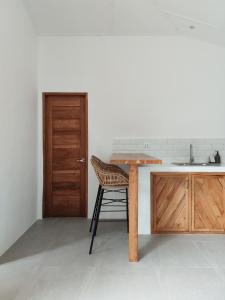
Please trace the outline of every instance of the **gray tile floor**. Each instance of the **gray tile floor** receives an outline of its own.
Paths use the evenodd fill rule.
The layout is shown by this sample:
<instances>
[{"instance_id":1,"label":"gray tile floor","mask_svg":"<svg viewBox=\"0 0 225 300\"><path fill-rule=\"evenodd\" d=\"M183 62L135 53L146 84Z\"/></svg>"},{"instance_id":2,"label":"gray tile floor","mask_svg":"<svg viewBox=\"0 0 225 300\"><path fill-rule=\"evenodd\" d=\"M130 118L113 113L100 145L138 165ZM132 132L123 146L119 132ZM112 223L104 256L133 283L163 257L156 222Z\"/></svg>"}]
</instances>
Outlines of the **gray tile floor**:
<instances>
[{"instance_id":1,"label":"gray tile floor","mask_svg":"<svg viewBox=\"0 0 225 300\"><path fill-rule=\"evenodd\" d=\"M109 300L113 299L166 300L225 300L225 237L221 235L196 235L140 237L139 242L141 258L140 262L136 264L127 263L127 236L125 223L100 223L99 231L95 241L93 255L89 256L88 251L90 240L88 232L88 220L76 218L61 219L47 219L36 223L5 255L0 258L0 300L25 300L29 299L42 300Z\"/></svg>"}]
</instances>

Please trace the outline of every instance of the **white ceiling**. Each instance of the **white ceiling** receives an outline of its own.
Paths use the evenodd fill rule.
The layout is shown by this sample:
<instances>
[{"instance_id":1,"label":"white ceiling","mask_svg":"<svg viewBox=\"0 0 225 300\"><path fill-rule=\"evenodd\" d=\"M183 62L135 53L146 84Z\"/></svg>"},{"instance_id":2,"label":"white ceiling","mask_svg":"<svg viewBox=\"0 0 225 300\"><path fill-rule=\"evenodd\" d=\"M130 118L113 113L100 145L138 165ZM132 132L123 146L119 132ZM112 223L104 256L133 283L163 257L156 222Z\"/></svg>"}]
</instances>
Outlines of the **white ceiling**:
<instances>
[{"instance_id":1,"label":"white ceiling","mask_svg":"<svg viewBox=\"0 0 225 300\"><path fill-rule=\"evenodd\" d=\"M183 35L225 45L225 0L24 0L30 13L37 31L41 35L141 35ZM194 25L194 29L189 28Z\"/></svg>"}]
</instances>

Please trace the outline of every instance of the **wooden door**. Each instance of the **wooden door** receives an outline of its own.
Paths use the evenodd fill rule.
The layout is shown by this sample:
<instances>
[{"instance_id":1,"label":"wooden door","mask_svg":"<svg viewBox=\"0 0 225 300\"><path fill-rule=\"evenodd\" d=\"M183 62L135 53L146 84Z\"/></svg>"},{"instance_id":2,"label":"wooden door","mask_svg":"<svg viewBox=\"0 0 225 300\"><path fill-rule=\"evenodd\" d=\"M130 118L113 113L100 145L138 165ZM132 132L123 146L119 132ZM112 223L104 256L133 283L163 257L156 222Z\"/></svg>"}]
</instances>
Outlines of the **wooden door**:
<instances>
[{"instance_id":1,"label":"wooden door","mask_svg":"<svg viewBox=\"0 0 225 300\"><path fill-rule=\"evenodd\" d=\"M44 124L43 128L44 134L44 190L43 213L44 217L59 217L76 216L82 217L86 216L87 206L87 161L87 94L83 93L43 93L43 108Z\"/></svg>"},{"instance_id":2,"label":"wooden door","mask_svg":"<svg viewBox=\"0 0 225 300\"><path fill-rule=\"evenodd\" d=\"M225 175L199 174L195 174L197 175L192 175L192 231L205 232L224 232L225 226Z\"/></svg>"},{"instance_id":3,"label":"wooden door","mask_svg":"<svg viewBox=\"0 0 225 300\"><path fill-rule=\"evenodd\" d=\"M189 179L189 175L184 173L153 173L152 176L152 231L153 233L168 232L189 232L189 210L190 206Z\"/></svg>"}]
</instances>

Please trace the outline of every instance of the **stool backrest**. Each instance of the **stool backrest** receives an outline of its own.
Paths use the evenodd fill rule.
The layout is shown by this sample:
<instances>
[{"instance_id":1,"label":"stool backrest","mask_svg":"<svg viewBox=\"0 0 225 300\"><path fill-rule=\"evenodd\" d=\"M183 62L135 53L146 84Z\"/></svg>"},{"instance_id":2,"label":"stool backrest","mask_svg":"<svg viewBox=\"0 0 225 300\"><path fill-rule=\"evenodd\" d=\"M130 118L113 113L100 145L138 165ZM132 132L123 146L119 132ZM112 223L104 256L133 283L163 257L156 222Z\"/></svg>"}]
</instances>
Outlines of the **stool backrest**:
<instances>
[{"instance_id":1,"label":"stool backrest","mask_svg":"<svg viewBox=\"0 0 225 300\"><path fill-rule=\"evenodd\" d=\"M107 169L107 164L105 163L97 157L93 155L92 154L91 161L91 162L95 172L100 184L102 185L106 184L106 178L105 178L109 172L108 167Z\"/></svg>"},{"instance_id":2,"label":"stool backrest","mask_svg":"<svg viewBox=\"0 0 225 300\"><path fill-rule=\"evenodd\" d=\"M93 155L91 158L91 162L93 166L94 170L101 186L123 186L128 184L128 176L123 170L116 166L109 164L105 163L102 161L97 157Z\"/></svg>"}]
</instances>

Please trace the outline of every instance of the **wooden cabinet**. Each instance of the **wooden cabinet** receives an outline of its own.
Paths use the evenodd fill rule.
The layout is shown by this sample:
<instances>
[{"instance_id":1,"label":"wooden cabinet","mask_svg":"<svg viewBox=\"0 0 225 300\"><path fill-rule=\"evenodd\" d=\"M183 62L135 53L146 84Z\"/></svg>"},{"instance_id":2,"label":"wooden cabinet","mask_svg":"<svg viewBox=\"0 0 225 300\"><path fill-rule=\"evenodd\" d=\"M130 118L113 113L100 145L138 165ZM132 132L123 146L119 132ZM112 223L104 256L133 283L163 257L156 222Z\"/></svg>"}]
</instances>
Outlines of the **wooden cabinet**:
<instances>
[{"instance_id":1,"label":"wooden cabinet","mask_svg":"<svg viewBox=\"0 0 225 300\"><path fill-rule=\"evenodd\" d=\"M225 175L215 175L197 174L192 176L192 231L203 232L224 232L225 226L225 212L224 214L225 206Z\"/></svg>"},{"instance_id":2,"label":"wooden cabinet","mask_svg":"<svg viewBox=\"0 0 225 300\"><path fill-rule=\"evenodd\" d=\"M174 173L170 173L152 173L151 185L152 193L152 232L155 233L172 232L170 233L198 232L225 233L225 173Z\"/></svg>"},{"instance_id":3,"label":"wooden cabinet","mask_svg":"<svg viewBox=\"0 0 225 300\"><path fill-rule=\"evenodd\" d=\"M153 233L160 232L189 232L189 200L190 196L189 189L190 182L188 174L162 173L157 173L152 178L152 190L153 194L152 213L153 218L152 229Z\"/></svg>"}]
</instances>

